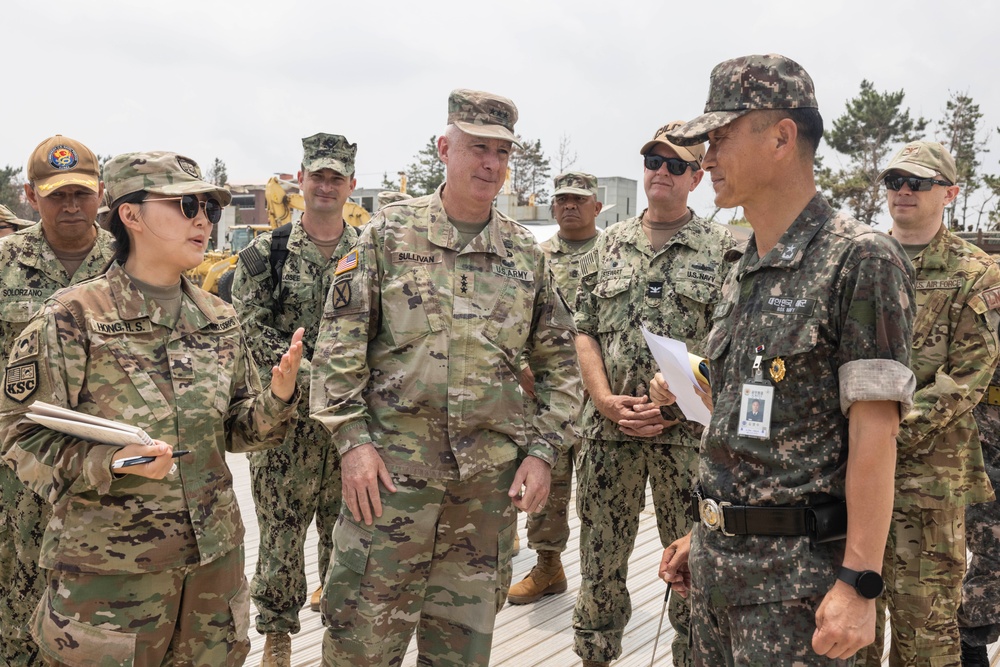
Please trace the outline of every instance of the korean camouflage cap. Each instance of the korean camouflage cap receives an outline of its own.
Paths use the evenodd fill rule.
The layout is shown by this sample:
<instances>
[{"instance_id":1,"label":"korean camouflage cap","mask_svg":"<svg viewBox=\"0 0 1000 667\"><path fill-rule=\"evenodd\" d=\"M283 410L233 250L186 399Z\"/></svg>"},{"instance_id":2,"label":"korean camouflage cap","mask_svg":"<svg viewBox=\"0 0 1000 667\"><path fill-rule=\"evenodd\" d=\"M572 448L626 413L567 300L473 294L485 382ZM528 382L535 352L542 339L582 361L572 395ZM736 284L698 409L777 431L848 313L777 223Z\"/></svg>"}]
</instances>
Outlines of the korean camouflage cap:
<instances>
[{"instance_id":1,"label":"korean camouflage cap","mask_svg":"<svg viewBox=\"0 0 1000 667\"><path fill-rule=\"evenodd\" d=\"M708 133L732 122L750 111L757 110L808 108L818 108L812 79L801 65L781 55L770 54L745 56L725 61L717 65L711 73L709 94L704 114L668 133L669 140L678 145L691 145L707 141Z\"/></svg>"},{"instance_id":2,"label":"korean camouflage cap","mask_svg":"<svg viewBox=\"0 0 1000 667\"><path fill-rule=\"evenodd\" d=\"M683 126L686 122L680 120L672 121L659 129L654 135L653 139L645 143L639 153L644 156L654 147L658 144L664 144L674 151L680 159L690 162L696 163L700 166L704 157L706 150L704 143L700 143L684 146L678 145L670 141L667 134Z\"/></svg>"},{"instance_id":3,"label":"korean camouflage cap","mask_svg":"<svg viewBox=\"0 0 1000 667\"><path fill-rule=\"evenodd\" d=\"M886 168L879 173L875 182L881 182L890 171L896 170L908 173L921 178L930 178L940 173L943 178L953 184L957 183L958 177L956 164L954 158L942 144L937 142L917 141L906 145L894 156Z\"/></svg>"},{"instance_id":4,"label":"korean camouflage cap","mask_svg":"<svg viewBox=\"0 0 1000 667\"><path fill-rule=\"evenodd\" d=\"M27 176L39 196L46 197L59 188L69 185L81 185L96 193L99 189L100 177L100 167L97 157L87 146L73 139L58 134L41 142L34 150L28 160Z\"/></svg>"},{"instance_id":5,"label":"korean camouflage cap","mask_svg":"<svg viewBox=\"0 0 1000 667\"><path fill-rule=\"evenodd\" d=\"M467 134L480 137L509 140L519 147L521 146L514 133L514 126L518 118L518 111L513 102L507 98L487 92L465 89L456 89L451 92L448 101L448 125L454 125Z\"/></svg>"},{"instance_id":6,"label":"korean camouflage cap","mask_svg":"<svg viewBox=\"0 0 1000 667\"><path fill-rule=\"evenodd\" d=\"M0 205L0 223L9 224L18 227L25 227L34 224L34 222L29 220L24 220L16 217L16 216L10 209L3 205Z\"/></svg>"},{"instance_id":7,"label":"korean camouflage cap","mask_svg":"<svg viewBox=\"0 0 1000 667\"><path fill-rule=\"evenodd\" d=\"M382 191L377 196L377 201L379 208L380 208L390 203L411 199L411 195L402 192L394 191Z\"/></svg>"},{"instance_id":8,"label":"korean camouflage cap","mask_svg":"<svg viewBox=\"0 0 1000 667\"><path fill-rule=\"evenodd\" d=\"M596 176L583 172L566 172L555 177L554 182L554 197L564 194L571 194L585 196L593 196L596 198L598 194L598 180Z\"/></svg>"},{"instance_id":9,"label":"korean camouflage cap","mask_svg":"<svg viewBox=\"0 0 1000 667\"><path fill-rule=\"evenodd\" d=\"M189 158L175 153L162 151L123 153L105 162L103 173L106 195L106 203L111 204L126 195L141 191L169 196L176 195L208 193L217 199L224 206L231 202L232 196L228 190L205 181L197 164Z\"/></svg>"},{"instance_id":10,"label":"korean camouflage cap","mask_svg":"<svg viewBox=\"0 0 1000 667\"><path fill-rule=\"evenodd\" d=\"M305 172L314 172L328 167L340 175L350 178L355 172L355 161L357 150L357 144L352 144L342 135L318 133L302 139L303 151L302 167Z\"/></svg>"}]
</instances>

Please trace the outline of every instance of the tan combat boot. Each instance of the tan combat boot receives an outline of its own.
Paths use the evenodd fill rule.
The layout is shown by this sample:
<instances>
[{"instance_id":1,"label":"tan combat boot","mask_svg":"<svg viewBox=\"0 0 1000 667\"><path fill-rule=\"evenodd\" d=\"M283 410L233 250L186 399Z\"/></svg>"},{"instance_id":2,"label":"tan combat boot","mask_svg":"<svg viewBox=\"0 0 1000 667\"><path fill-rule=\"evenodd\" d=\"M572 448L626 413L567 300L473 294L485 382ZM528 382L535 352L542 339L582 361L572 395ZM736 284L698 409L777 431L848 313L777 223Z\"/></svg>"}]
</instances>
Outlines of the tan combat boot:
<instances>
[{"instance_id":1,"label":"tan combat boot","mask_svg":"<svg viewBox=\"0 0 1000 667\"><path fill-rule=\"evenodd\" d=\"M291 649L291 638L289 634L285 633L267 633L260 667L290 667Z\"/></svg>"},{"instance_id":2,"label":"tan combat boot","mask_svg":"<svg viewBox=\"0 0 1000 667\"><path fill-rule=\"evenodd\" d=\"M513 604L526 604L534 602L547 595L565 592L567 588L567 580L561 562L560 553L553 551L540 551L537 555L537 563L525 579L511 587L507 599Z\"/></svg>"},{"instance_id":3,"label":"tan combat boot","mask_svg":"<svg viewBox=\"0 0 1000 667\"><path fill-rule=\"evenodd\" d=\"M321 609L322 591L322 585L311 594L310 600L310 606L311 610L318 613Z\"/></svg>"}]
</instances>

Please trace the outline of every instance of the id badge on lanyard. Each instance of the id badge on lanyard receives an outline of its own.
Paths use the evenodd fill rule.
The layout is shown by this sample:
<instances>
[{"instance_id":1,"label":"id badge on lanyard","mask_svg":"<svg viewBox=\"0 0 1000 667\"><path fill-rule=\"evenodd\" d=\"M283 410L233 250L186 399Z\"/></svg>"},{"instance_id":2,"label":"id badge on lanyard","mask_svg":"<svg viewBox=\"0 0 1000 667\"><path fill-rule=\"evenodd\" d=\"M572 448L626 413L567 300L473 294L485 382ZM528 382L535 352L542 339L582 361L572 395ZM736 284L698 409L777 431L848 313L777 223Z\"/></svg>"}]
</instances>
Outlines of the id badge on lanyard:
<instances>
[{"instance_id":1,"label":"id badge on lanyard","mask_svg":"<svg viewBox=\"0 0 1000 667\"><path fill-rule=\"evenodd\" d=\"M763 346L758 346L755 350L756 354L753 366L753 377L741 385L741 401L739 417L738 435L758 439L766 440L770 438L771 412L774 396L774 387L764 377L761 369Z\"/></svg>"}]
</instances>

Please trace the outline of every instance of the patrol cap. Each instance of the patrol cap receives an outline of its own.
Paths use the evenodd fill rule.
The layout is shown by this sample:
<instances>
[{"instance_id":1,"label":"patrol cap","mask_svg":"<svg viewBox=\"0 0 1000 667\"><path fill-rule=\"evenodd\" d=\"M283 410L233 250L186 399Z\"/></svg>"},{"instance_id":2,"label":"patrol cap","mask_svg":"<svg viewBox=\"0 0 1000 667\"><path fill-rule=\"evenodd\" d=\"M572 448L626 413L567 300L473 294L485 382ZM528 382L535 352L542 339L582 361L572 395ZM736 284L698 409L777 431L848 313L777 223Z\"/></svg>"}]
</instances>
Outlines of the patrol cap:
<instances>
[{"instance_id":1,"label":"patrol cap","mask_svg":"<svg viewBox=\"0 0 1000 667\"><path fill-rule=\"evenodd\" d=\"M668 135L672 142L679 145L692 145L706 141L709 132L724 126L753 110L764 110L810 108L818 108L813 81L801 65L790 59L776 54L762 55L749 55L725 61L716 65L711 74L709 95L704 109L705 113L680 127L669 131Z\"/></svg>"},{"instance_id":2,"label":"patrol cap","mask_svg":"<svg viewBox=\"0 0 1000 667\"><path fill-rule=\"evenodd\" d=\"M397 191L382 191L377 196L377 201L379 208L380 208L390 203L411 199L411 195Z\"/></svg>"},{"instance_id":3,"label":"patrol cap","mask_svg":"<svg viewBox=\"0 0 1000 667\"><path fill-rule=\"evenodd\" d=\"M593 196L596 198L598 194L598 180L596 176L583 172L566 172L555 177L553 197L565 194L571 194L585 196Z\"/></svg>"},{"instance_id":4,"label":"patrol cap","mask_svg":"<svg viewBox=\"0 0 1000 667\"><path fill-rule=\"evenodd\" d=\"M456 89L451 92L448 101L448 125L454 125L464 132L474 136L507 140L521 147L514 133L514 126L518 118L518 111L513 102L507 98L487 92L467 89Z\"/></svg>"},{"instance_id":5,"label":"patrol cap","mask_svg":"<svg viewBox=\"0 0 1000 667\"><path fill-rule=\"evenodd\" d=\"M876 178L876 182L880 182L891 170L897 170L909 173L922 178L930 178L940 173L943 178L953 184L957 183L958 179L957 167L954 158L940 142L916 141L907 144L894 156L886 168L882 170Z\"/></svg>"},{"instance_id":6,"label":"patrol cap","mask_svg":"<svg viewBox=\"0 0 1000 667\"><path fill-rule=\"evenodd\" d=\"M664 144L674 151L683 160L701 165L703 159L706 151L704 143L698 143L685 146L678 145L674 143L667 137L667 133L675 130L683 126L685 122L681 120L676 120L668 123L657 131L654 135L653 139L645 143L641 149L640 154L645 155L651 151L657 144Z\"/></svg>"},{"instance_id":7,"label":"patrol cap","mask_svg":"<svg viewBox=\"0 0 1000 667\"><path fill-rule=\"evenodd\" d=\"M357 150L357 144L352 144L342 135L319 133L302 139L303 151L302 169L307 172L313 172L328 168L343 176L350 178L355 172L355 161Z\"/></svg>"},{"instance_id":8,"label":"patrol cap","mask_svg":"<svg viewBox=\"0 0 1000 667\"><path fill-rule=\"evenodd\" d=\"M61 135L56 135L39 143L28 159L27 176L35 191L40 197L46 197L57 189L69 185L80 185L96 193L100 188L100 166L96 155L82 143Z\"/></svg>"},{"instance_id":9,"label":"patrol cap","mask_svg":"<svg viewBox=\"0 0 1000 667\"><path fill-rule=\"evenodd\" d=\"M224 206L231 202L232 196L228 190L203 180L201 169L194 160L175 153L162 151L124 153L110 159L104 164L105 202L110 205L126 195L142 191L170 196L175 195L208 193L215 197Z\"/></svg>"}]
</instances>

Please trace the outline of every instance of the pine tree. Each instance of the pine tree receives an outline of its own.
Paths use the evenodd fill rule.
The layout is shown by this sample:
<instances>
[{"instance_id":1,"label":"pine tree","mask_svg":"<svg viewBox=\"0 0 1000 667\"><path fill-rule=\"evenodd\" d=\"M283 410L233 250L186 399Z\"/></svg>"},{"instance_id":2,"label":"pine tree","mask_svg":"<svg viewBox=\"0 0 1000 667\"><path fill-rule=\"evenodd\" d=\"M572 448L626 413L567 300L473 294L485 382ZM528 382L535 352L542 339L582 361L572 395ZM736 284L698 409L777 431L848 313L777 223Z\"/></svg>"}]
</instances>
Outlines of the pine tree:
<instances>
[{"instance_id":1,"label":"pine tree","mask_svg":"<svg viewBox=\"0 0 1000 667\"><path fill-rule=\"evenodd\" d=\"M407 186L407 193L415 197L421 196L433 193L445 179L445 166L439 157L437 147L437 136L431 136L427 143L416 155L413 162L406 168Z\"/></svg>"},{"instance_id":2,"label":"pine tree","mask_svg":"<svg viewBox=\"0 0 1000 667\"><path fill-rule=\"evenodd\" d=\"M981 165L980 154L988 152L989 131L983 134L981 129L983 115L968 93L950 92L951 98L947 101L943 119L938 123L943 134L942 142L955 159L958 175L958 184L962 186L959 196L950 206L946 215L952 228L967 229L972 227L968 220L969 198L983 186L983 180L979 172Z\"/></svg>"}]
</instances>

